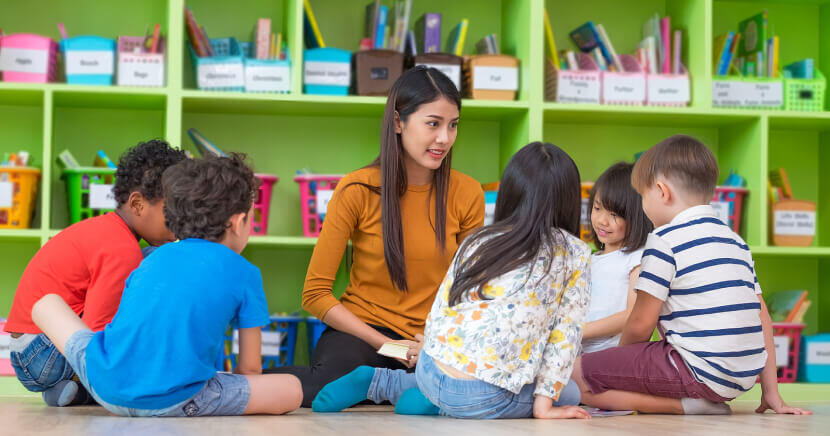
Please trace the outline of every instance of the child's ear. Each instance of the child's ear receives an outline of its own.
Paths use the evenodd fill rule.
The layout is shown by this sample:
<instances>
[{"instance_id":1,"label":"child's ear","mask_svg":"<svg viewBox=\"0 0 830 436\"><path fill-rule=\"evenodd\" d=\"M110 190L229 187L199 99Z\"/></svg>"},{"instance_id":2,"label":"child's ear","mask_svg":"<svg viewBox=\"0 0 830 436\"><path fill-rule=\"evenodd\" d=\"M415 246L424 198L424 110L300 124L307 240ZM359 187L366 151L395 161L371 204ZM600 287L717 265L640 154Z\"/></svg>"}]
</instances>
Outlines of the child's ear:
<instances>
[{"instance_id":1,"label":"child's ear","mask_svg":"<svg viewBox=\"0 0 830 436\"><path fill-rule=\"evenodd\" d=\"M232 215L229 219L230 229L234 234L239 235L241 234L245 226L249 224L246 218L247 213L239 213Z\"/></svg>"},{"instance_id":2,"label":"child's ear","mask_svg":"<svg viewBox=\"0 0 830 436\"><path fill-rule=\"evenodd\" d=\"M660 194L660 198L663 203L666 204L670 204L673 198L673 193L671 187L666 183L662 181L657 181L656 186Z\"/></svg>"},{"instance_id":3,"label":"child's ear","mask_svg":"<svg viewBox=\"0 0 830 436\"><path fill-rule=\"evenodd\" d=\"M130 194L126 203L128 207L136 217L137 216L140 217L144 211L145 206L147 201L145 197L141 193L137 191L130 192Z\"/></svg>"},{"instance_id":4,"label":"child's ear","mask_svg":"<svg viewBox=\"0 0 830 436\"><path fill-rule=\"evenodd\" d=\"M395 121L394 119L395 125L395 133L397 134L401 134L402 132L402 123L400 119L399 115L397 111L395 111Z\"/></svg>"}]
</instances>

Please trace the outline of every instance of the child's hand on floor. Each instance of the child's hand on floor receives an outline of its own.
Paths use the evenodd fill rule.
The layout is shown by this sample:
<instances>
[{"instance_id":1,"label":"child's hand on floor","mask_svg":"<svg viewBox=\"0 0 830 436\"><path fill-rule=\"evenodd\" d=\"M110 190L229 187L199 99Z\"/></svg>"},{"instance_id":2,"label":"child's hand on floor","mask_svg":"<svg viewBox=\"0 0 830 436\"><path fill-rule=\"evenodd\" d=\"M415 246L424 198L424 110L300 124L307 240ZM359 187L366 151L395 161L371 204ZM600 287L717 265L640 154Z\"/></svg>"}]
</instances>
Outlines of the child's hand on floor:
<instances>
[{"instance_id":1,"label":"child's hand on floor","mask_svg":"<svg viewBox=\"0 0 830 436\"><path fill-rule=\"evenodd\" d=\"M553 400L548 397L538 395L534 397L533 412L533 417L539 419L571 419L575 418L580 419L590 419L591 417L589 412L578 406L567 406L557 407L553 406Z\"/></svg>"},{"instance_id":2,"label":"child's hand on floor","mask_svg":"<svg viewBox=\"0 0 830 436\"><path fill-rule=\"evenodd\" d=\"M778 414L810 415L813 415L812 411L807 410L790 406L785 403L779 392L775 391L776 392L767 392L763 393L762 398L761 405L756 409L756 413L763 413L769 409Z\"/></svg>"}]
</instances>

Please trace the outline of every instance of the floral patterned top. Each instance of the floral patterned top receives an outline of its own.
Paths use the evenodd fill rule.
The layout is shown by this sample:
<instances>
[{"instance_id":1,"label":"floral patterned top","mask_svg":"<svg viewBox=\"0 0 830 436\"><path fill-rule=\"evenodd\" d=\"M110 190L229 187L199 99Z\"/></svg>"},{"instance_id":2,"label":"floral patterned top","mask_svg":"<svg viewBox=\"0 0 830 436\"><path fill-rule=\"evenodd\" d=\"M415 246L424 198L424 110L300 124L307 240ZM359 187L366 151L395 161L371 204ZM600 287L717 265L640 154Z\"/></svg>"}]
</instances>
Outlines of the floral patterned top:
<instances>
[{"instance_id":1,"label":"floral patterned top","mask_svg":"<svg viewBox=\"0 0 830 436\"><path fill-rule=\"evenodd\" d=\"M590 249L583 241L563 231L565 244L544 250L538 254L534 265L527 264L488 282L483 291L487 299L479 299L474 291L467 292L458 304L449 307L448 298L462 250L459 250L442 283L426 323L424 350L430 356L445 365L517 394L525 384L536 383L535 394L557 399L570 378L574 362L580 351L583 324L588 311L590 295ZM471 246L465 253L473 253L477 246ZM546 272L547 266L552 260L550 270ZM478 246L483 240L474 242Z\"/></svg>"}]
</instances>

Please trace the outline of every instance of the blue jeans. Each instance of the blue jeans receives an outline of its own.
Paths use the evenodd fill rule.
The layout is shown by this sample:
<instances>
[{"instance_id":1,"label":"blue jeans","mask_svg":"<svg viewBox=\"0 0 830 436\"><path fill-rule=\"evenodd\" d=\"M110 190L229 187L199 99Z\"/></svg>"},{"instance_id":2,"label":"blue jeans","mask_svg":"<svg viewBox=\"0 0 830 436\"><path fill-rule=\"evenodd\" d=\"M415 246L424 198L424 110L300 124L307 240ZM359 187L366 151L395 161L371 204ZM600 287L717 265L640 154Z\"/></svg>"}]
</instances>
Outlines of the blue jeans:
<instances>
[{"instance_id":1,"label":"blue jeans","mask_svg":"<svg viewBox=\"0 0 830 436\"><path fill-rule=\"evenodd\" d=\"M18 379L27 390L34 392L42 392L54 386L60 381L72 379L75 373L72 367L45 334L37 334L23 350L14 351L14 341L25 340L26 336L12 339L12 350L10 354L11 363Z\"/></svg>"},{"instance_id":2,"label":"blue jeans","mask_svg":"<svg viewBox=\"0 0 830 436\"><path fill-rule=\"evenodd\" d=\"M479 380L456 379L447 375L437 367L432 357L421 351L415 373L408 373L403 370L393 370L377 367L368 391L368 399L378 402L389 401L394 404L407 389L418 388L428 400L439 408L442 414L458 418L487 419L495 419L528 418L533 416L533 408L535 384L525 385L518 394L489 383ZM573 381L568 382L554 406L578 405L580 400L580 391Z\"/></svg>"},{"instance_id":3,"label":"blue jeans","mask_svg":"<svg viewBox=\"0 0 830 436\"><path fill-rule=\"evenodd\" d=\"M86 365L86 349L94 334L91 330L79 330L67 341L65 349L66 358L75 369L82 384L97 402L113 414L132 417L183 417L206 416L227 416L242 415L247 407L250 396L250 386L245 376L233 374L218 373L206 382L205 386L193 397L175 405L158 409L139 409L119 406L105 402L98 395L90 384L87 376Z\"/></svg>"}]
</instances>

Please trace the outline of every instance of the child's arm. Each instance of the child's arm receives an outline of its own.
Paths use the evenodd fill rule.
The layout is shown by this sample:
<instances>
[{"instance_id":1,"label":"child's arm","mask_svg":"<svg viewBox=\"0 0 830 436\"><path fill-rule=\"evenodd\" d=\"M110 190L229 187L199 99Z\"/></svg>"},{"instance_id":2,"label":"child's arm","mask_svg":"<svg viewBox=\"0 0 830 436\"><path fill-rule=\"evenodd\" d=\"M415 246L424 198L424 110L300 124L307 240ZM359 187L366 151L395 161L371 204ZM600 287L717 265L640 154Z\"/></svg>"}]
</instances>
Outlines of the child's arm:
<instances>
[{"instance_id":1,"label":"child's arm","mask_svg":"<svg viewBox=\"0 0 830 436\"><path fill-rule=\"evenodd\" d=\"M811 411L790 406L785 403L780 394L778 389L776 360L771 319L767 308L761 294L757 295L761 305L761 311L760 316L763 330L765 346L768 356L765 366L760 376L762 395L761 405L756 410L757 413L762 413L769 409L773 410L776 413L783 414L812 415Z\"/></svg>"},{"instance_id":2,"label":"child's arm","mask_svg":"<svg viewBox=\"0 0 830 436\"><path fill-rule=\"evenodd\" d=\"M619 346L622 346L649 341L656 326L663 301L646 292L638 291L634 307L623 330Z\"/></svg>"},{"instance_id":3,"label":"child's arm","mask_svg":"<svg viewBox=\"0 0 830 436\"><path fill-rule=\"evenodd\" d=\"M261 345L262 332L260 327L254 327L250 328L239 328L239 347L238 364L233 373L244 375L262 374Z\"/></svg>"},{"instance_id":4,"label":"child's arm","mask_svg":"<svg viewBox=\"0 0 830 436\"><path fill-rule=\"evenodd\" d=\"M593 338L614 336L622 331L633 309L636 298L636 293L634 287L635 283L640 272L639 266L630 271L629 277L627 301L626 308L622 311L598 320L587 323L583 332L583 340Z\"/></svg>"}]
</instances>

